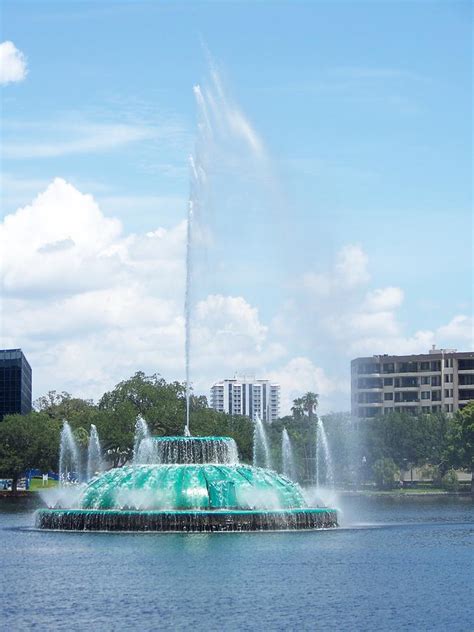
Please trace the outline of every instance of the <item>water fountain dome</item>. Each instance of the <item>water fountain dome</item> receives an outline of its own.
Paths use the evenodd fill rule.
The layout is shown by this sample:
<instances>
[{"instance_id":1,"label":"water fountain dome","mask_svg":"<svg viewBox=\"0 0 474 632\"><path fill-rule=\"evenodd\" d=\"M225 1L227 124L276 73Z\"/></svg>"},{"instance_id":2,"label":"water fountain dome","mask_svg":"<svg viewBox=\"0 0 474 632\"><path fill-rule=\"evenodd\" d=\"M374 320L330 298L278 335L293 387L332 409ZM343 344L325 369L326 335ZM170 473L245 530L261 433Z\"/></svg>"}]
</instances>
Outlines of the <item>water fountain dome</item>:
<instances>
[{"instance_id":1,"label":"water fountain dome","mask_svg":"<svg viewBox=\"0 0 474 632\"><path fill-rule=\"evenodd\" d=\"M84 489L76 508L59 507L39 510L36 517L37 526L44 529L127 531L241 531L324 528L337 526L337 512L333 509L308 507L299 486L288 478L269 469L242 464L238 460L237 448L233 439L226 437L185 437L152 437L153 449L145 451L150 462L136 463L107 471L94 478Z\"/></svg>"}]
</instances>

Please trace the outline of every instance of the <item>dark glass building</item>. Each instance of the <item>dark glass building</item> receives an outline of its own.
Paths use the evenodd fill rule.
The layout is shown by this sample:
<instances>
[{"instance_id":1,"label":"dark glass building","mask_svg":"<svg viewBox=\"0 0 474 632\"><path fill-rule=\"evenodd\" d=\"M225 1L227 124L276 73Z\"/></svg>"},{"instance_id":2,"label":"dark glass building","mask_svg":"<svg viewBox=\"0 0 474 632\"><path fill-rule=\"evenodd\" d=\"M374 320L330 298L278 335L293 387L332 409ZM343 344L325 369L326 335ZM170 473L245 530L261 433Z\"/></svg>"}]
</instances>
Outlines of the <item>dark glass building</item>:
<instances>
[{"instance_id":1,"label":"dark glass building","mask_svg":"<svg viewBox=\"0 0 474 632\"><path fill-rule=\"evenodd\" d=\"M5 415L17 413L24 414L29 413L32 409L32 370L21 349L11 349L7 350L0 350L0 421Z\"/></svg>"}]
</instances>

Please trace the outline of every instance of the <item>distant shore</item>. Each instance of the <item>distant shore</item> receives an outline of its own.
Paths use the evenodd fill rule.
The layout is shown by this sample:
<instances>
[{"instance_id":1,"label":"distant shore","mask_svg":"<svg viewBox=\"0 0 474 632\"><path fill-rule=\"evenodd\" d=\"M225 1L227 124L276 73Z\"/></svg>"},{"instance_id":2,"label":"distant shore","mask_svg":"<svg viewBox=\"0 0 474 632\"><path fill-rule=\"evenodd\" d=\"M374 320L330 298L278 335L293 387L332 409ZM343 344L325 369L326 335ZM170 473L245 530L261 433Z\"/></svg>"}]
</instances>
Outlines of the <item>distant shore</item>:
<instances>
[{"instance_id":1,"label":"distant shore","mask_svg":"<svg viewBox=\"0 0 474 632\"><path fill-rule=\"evenodd\" d=\"M465 497L474 496L470 490L463 490L455 492L438 489L428 490L430 489L406 489L384 490L351 490L335 489L335 493L344 497L408 497L457 497L461 496ZM34 499L38 497L38 490L31 491L23 490L18 490L14 492L6 490L0 490L0 500L23 499Z\"/></svg>"}]
</instances>

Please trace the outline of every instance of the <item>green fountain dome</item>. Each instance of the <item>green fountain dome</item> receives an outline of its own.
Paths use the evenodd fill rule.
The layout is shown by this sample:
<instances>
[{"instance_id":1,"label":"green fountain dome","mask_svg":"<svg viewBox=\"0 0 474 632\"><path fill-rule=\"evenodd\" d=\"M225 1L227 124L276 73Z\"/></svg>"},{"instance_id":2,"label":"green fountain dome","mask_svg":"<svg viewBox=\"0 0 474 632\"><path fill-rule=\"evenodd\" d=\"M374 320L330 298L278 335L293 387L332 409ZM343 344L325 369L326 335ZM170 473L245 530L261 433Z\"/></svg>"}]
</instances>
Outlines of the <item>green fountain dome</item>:
<instances>
[{"instance_id":1,"label":"green fountain dome","mask_svg":"<svg viewBox=\"0 0 474 632\"><path fill-rule=\"evenodd\" d=\"M289 509L307 506L298 485L273 471L247 465L179 464L168 465L148 464L148 465L126 466L108 472L90 482L82 496L80 508L89 509L204 510L231 509L253 510L258 509Z\"/></svg>"}]
</instances>

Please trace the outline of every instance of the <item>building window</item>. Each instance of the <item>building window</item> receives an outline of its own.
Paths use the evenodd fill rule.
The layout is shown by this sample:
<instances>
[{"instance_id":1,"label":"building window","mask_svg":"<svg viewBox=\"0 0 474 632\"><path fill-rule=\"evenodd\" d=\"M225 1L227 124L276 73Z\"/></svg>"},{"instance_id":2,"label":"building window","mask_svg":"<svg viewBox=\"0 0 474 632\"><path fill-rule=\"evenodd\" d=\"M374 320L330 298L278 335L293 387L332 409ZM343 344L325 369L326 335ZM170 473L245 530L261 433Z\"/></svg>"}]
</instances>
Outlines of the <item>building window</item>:
<instances>
[{"instance_id":1,"label":"building window","mask_svg":"<svg viewBox=\"0 0 474 632\"><path fill-rule=\"evenodd\" d=\"M393 378L384 378L383 382L384 386L393 386Z\"/></svg>"},{"instance_id":2,"label":"building window","mask_svg":"<svg viewBox=\"0 0 474 632\"><path fill-rule=\"evenodd\" d=\"M474 389L459 389L458 391L458 395L460 400L474 400Z\"/></svg>"},{"instance_id":3,"label":"building window","mask_svg":"<svg viewBox=\"0 0 474 632\"><path fill-rule=\"evenodd\" d=\"M384 400L393 400L393 393L391 392L386 392L384 395Z\"/></svg>"},{"instance_id":4,"label":"building window","mask_svg":"<svg viewBox=\"0 0 474 632\"><path fill-rule=\"evenodd\" d=\"M429 371L430 369L430 362L421 362L420 365L420 371Z\"/></svg>"},{"instance_id":5,"label":"building window","mask_svg":"<svg viewBox=\"0 0 474 632\"><path fill-rule=\"evenodd\" d=\"M458 362L458 369L461 370L474 370L474 358L470 359L459 359Z\"/></svg>"},{"instance_id":6,"label":"building window","mask_svg":"<svg viewBox=\"0 0 474 632\"><path fill-rule=\"evenodd\" d=\"M431 379L431 385L434 386L440 386L441 384L441 376L432 376Z\"/></svg>"},{"instance_id":7,"label":"building window","mask_svg":"<svg viewBox=\"0 0 474 632\"><path fill-rule=\"evenodd\" d=\"M422 391L421 394L421 398L422 400L426 400L430 399L430 395L431 395L430 391Z\"/></svg>"},{"instance_id":8,"label":"building window","mask_svg":"<svg viewBox=\"0 0 474 632\"><path fill-rule=\"evenodd\" d=\"M452 398L453 396L453 389L445 389L444 394L445 392L444 397L447 398Z\"/></svg>"},{"instance_id":9,"label":"building window","mask_svg":"<svg viewBox=\"0 0 474 632\"><path fill-rule=\"evenodd\" d=\"M381 366L383 366L383 373L394 373L395 371L395 367L394 363L385 363Z\"/></svg>"},{"instance_id":10,"label":"building window","mask_svg":"<svg viewBox=\"0 0 474 632\"><path fill-rule=\"evenodd\" d=\"M421 379L421 384L424 385L430 385L431 383L431 377L429 376L422 376Z\"/></svg>"},{"instance_id":11,"label":"building window","mask_svg":"<svg viewBox=\"0 0 474 632\"><path fill-rule=\"evenodd\" d=\"M445 374L444 378L445 383L449 383L453 382L453 374Z\"/></svg>"},{"instance_id":12,"label":"building window","mask_svg":"<svg viewBox=\"0 0 474 632\"><path fill-rule=\"evenodd\" d=\"M402 387L409 388L418 387L418 378L416 377L404 377L400 378L400 386Z\"/></svg>"},{"instance_id":13,"label":"building window","mask_svg":"<svg viewBox=\"0 0 474 632\"><path fill-rule=\"evenodd\" d=\"M439 390L434 390L436 391L432 391L432 401L441 401L441 391Z\"/></svg>"},{"instance_id":14,"label":"building window","mask_svg":"<svg viewBox=\"0 0 474 632\"><path fill-rule=\"evenodd\" d=\"M400 373L413 372L417 372L418 368L418 366L417 362L402 362L400 363L399 364L399 371Z\"/></svg>"}]
</instances>

